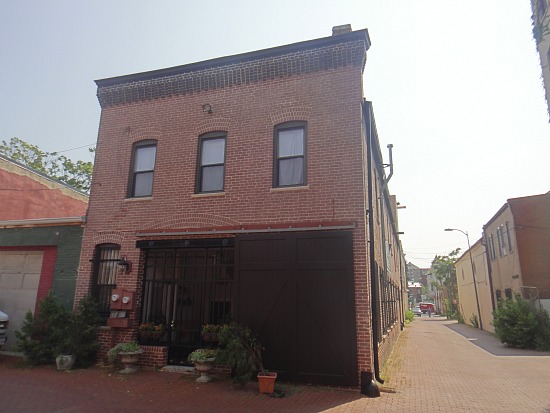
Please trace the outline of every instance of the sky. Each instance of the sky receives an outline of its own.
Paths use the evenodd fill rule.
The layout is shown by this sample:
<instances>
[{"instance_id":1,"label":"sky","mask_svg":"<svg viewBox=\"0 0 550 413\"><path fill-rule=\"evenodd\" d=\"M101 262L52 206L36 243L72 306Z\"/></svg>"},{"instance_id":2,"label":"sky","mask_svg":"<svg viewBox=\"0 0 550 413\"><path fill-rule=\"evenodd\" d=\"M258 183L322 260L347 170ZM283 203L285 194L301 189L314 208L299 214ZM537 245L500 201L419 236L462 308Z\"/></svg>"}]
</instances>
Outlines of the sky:
<instances>
[{"instance_id":1,"label":"sky","mask_svg":"<svg viewBox=\"0 0 550 413\"><path fill-rule=\"evenodd\" d=\"M100 114L94 80L181 65L329 36L334 25L351 24L354 31L367 28L372 42L364 73L364 98L372 100L381 147L393 144L394 174L388 187L405 209L399 209L399 227L406 261L426 269L436 255L445 255L457 247L467 250L467 239L461 232L444 232L444 228L457 228L469 233L471 245L480 237L482 228L508 199L544 193L550 191L550 128L535 43L531 35L530 0L315 0L263 2L246 0L195 2L188 1L98 0L91 2L68 0L3 1L0 17L0 141L18 137L48 152L58 151L74 160L94 160L87 148L96 143Z\"/></svg>"}]
</instances>

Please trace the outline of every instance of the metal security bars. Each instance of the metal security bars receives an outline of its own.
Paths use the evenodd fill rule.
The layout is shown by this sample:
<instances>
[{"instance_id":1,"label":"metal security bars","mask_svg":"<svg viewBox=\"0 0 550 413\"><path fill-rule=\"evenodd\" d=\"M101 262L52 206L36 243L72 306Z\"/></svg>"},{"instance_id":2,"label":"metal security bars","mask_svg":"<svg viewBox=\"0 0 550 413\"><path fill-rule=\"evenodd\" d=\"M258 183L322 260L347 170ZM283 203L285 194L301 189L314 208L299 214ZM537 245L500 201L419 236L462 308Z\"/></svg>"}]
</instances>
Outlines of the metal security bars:
<instances>
[{"instance_id":1,"label":"metal security bars","mask_svg":"<svg viewBox=\"0 0 550 413\"><path fill-rule=\"evenodd\" d=\"M143 293L142 322L162 323L168 327L168 332L162 340L169 346L169 365L187 364L187 355L201 345L201 325L206 324L218 324L229 321L233 307L234 261L234 247L190 247L188 248L164 248L147 250L146 257Z\"/></svg>"}]
</instances>

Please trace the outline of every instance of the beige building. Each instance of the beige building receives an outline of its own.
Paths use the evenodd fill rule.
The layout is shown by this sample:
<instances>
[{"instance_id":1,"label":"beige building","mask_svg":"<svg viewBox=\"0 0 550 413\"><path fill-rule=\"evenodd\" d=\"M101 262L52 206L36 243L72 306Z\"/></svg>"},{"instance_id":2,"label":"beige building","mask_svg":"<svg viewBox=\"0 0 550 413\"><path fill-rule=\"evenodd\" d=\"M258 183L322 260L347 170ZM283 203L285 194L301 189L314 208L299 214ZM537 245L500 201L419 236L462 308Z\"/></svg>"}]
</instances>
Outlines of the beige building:
<instances>
[{"instance_id":1,"label":"beige building","mask_svg":"<svg viewBox=\"0 0 550 413\"><path fill-rule=\"evenodd\" d=\"M491 219L483 227L483 237L461 256L455 265L457 270L457 280L462 312L466 323L472 324L471 317L478 313L472 273L471 254L475 273L477 295L483 330L492 331L492 313L499 299L511 299L517 294L533 301L550 312L550 256L548 248L550 244L550 192L545 194L509 199Z\"/></svg>"},{"instance_id":2,"label":"beige building","mask_svg":"<svg viewBox=\"0 0 550 413\"><path fill-rule=\"evenodd\" d=\"M493 302L491 296L491 287L488 274L488 270L485 247L481 243L479 239L471 248L471 257L469 249L455 262L458 292L460 299L460 311L464 318L464 321L468 324L481 326L484 330L494 332L492 321ZM474 274L475 276L475 289L474 286ZM481 318L481 324L478 323ZM472 266L475 272L472 271Z\"/></svg>"},{"instance_id":3,"label":"beige building","mask_svg":"<svg viewBox=\"0 0 550 413\"><path fill-rule=\"evenodd\" d=\"M548 0L531 0L531 4L533 12L533 33L537 46L538 51L540 56L540 60L542 72L542 76L549 115L550 115L550 33L550 14Z\"/></svg>"}]
</instances>

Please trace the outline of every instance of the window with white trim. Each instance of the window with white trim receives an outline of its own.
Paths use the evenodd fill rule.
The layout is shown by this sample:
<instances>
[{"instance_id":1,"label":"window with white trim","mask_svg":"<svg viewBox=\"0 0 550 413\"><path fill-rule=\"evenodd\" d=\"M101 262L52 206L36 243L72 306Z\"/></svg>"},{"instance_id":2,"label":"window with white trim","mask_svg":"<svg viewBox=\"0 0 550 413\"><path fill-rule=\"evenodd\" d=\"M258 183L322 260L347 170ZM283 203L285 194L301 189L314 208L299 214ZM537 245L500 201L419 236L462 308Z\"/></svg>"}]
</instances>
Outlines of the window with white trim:
<instances>
[{"instance_id":1,"label":"window with white trim","mask_svg":"<svg viewBox=\"0 0 550 413\"><path fill-rule=\"evenodd\" d=\"M222 133L209 133L201 137L199 141L199 158L197 176L197 193L222 192L224 189L226 135Z\"/></svg>"},{"instance_id":2,"label":"window with white trim","mask_svg":"<svg viewBox=\"0 0 550 413\"><path fill-rule=\"evenodd\" d=\"M129 191L129 197L152 197L154 172L155 166L157 145L155 141L148 140L139 142L134 145L130 180Z\"/></svg>"},{"instance_id":3,"label":"window with white trim","mask_svg":"<svg viewBox=\"0 0 550 413\"><path fill-rule=\"evenodd\" d=\"M307 181L306 176L306 124L303 122L292 122L279 125L275 128L274 157L274 187L283 187L305 185Z\"/></svg>"}]
</instances>

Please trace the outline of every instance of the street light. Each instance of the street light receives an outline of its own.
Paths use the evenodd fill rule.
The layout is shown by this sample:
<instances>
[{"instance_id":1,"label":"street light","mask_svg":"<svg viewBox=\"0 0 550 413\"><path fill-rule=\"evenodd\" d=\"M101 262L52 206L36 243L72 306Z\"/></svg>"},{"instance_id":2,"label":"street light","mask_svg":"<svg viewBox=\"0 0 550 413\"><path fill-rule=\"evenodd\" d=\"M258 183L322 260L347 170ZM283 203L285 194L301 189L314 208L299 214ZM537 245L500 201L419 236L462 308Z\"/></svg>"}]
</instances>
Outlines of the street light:
<instances>
[{"instance_id":1,"label":"street light","mask_svg":"<svg viewBox=\"0 0 550 413\"><path fill-rule=\"evenodd\" d=\"M443 231L458 231L462 233L466 236L468 245L469 256L472 269L473 282L477 308L479 324L479 328L482 329L482 321L481 317L479 300L477 290L477 285L475 275L475 269L473 260L472 255L470 242L468 232L459 229L451 228L447 228Z\"/></svg>"}]
</instances>

